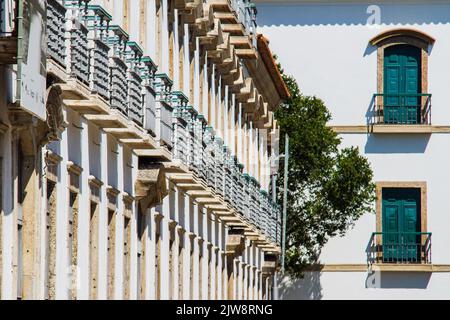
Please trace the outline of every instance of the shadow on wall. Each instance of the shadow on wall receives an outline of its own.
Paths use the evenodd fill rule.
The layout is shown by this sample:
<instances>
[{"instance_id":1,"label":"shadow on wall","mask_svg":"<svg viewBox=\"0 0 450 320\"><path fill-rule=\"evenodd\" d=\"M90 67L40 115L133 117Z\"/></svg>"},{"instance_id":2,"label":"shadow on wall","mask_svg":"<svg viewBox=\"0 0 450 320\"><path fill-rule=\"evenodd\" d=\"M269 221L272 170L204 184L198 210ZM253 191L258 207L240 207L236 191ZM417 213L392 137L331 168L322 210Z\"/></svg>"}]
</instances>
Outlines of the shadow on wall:
<instances>
[{"instance_id":1,"label":"shadow on wall","mask_svg":"<svg viewBox=\"0 0 450 320\"><path fill-rule=\"evenodd\" d=\"M318 300L322 299L322 287L320 282L321 272L317 271L318 272L306 272L303 279L293 280L286 276L282 280L279 287L279 300Z\"/></svg>"},{"instance_id":2,"label":"shadow on wall","mask_svg":"<svg viewBox=\"0 0 450 320\"><path fill-rule=\"evenodd\" d=\"M383 289L426 289L431 277L431 273L427 272L383 272L375 271L377 272L368 273L366 280L366 288Z\"/></svg>"},{"instance_id":3,"label":"shadow on wall","mask_svg":"<svg viewBox=\"0 0 450 320\"><path fill-rule=\"evenodd\" d=\"M413 24L417 25L426 24L439 24L450 23L450 5L446 4L428 4L424 5L416 4L403 5L393 4L378 4L375 0L374 3L366 4L311 5L276 4L276 6L268 4L258 4L258 25L263 27L266 26L278 26L282 25L303 26L334 25L367 25L369 19L375 11L379 9L380 17L380 23L384 25L407 24ZM377 5L376 9L371 5Z\"/></svg>"},{"instance_id":4,"label":"shadow on wall","mask_svg":"<svg viewBox=\"0 0 450 320\"><path fill-rule=\"evenodd\" d=\"M430 134L368 134L368 138L364 150L366 154L375 154L410 153L424 153L426 149L431 136Z\"/></svg>"}]
</instances>

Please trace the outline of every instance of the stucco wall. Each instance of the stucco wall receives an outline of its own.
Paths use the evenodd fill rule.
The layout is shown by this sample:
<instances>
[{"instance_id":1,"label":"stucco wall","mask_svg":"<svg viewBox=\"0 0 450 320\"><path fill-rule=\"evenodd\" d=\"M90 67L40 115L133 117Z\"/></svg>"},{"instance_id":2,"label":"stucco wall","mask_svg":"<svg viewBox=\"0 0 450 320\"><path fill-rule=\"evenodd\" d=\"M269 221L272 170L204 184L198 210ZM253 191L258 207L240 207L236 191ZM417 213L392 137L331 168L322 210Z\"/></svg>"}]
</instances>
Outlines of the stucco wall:
<instances>
[{"instance_id":1,"label":"stucco wall","mask_svg":"<svg viewBox=\"0 0 450 320\"><path fill-rule=\"evenodd\" d=\"M371 38L385 30L401 27L414 28L429 34L436 39L429 58L429 91L432 95L432 124L450 124L450 108L448 108L448 86L450 82L450 65L447 60L450 55L450 40L448 36L450 29L450 5L433 5L423 2L427 5L380 5L381 26L366 25L367 19L371 16L366 12L369 4L316 5L304 5L258 4L258 15L259 31L269 38L272 50L277 55L286 72L296 76L303 94L316 95L324 101L333 114L332 124L341 125L362 125L366 123L366 114L371 103L372 95L377 92L376 81L376 49L368 43Z\"/></svg>"},{"instance_id":2,"label":"stucco wall","mask_svg":"<svg viewBox=\"0 0 450 320\"><path fill-rule=\"evenodd\" d=\"M432 124L450 125L450 109L447 102L450 79L450 65L447 60L450 55L450 4L432 5L424 0L424 5L417 4L403 5L380 5L381 25L374 27L366 24L368 18L367 9L369 4L310 5L288 4L258 4L258 17L259 31L269 38L271 46L286 72L295 76L303 93L307 95L315 95L324 100L333 115L332 125L366 125L366 116L371 103L372 96L377 90L377 51L368 43L371 38L385 30L401 27L414 28L429 34L436 39L429 58L429 91L432 95ZM397 134L371 135L363 134L342 134L342 146L357 146L369 160L373 168L375 181L427 181L427 207L428 231L432 232L432 262L438 264L450 264L450 234L447 229L450 224L449 188L450 176L448 165L450 134ZM383 273L378 279L378 289L367 289L367 272L308 272L305 278L290 285L286 278L281 284L280 297L285 299L342 298L372 299L377 298L449 298L450 273ZM356 222L355 227L343 237L330 240L322 251L320 262L324 264L366 264L366 248L371 234L376 228L376 214L368 213Z\"/></svg>"},{"instance_id":3,"label":"stucco wall","mask_svg":"<svg viewBox=\"0 0 450 320\"><path fill-rule=\"evenodd\" d=\"M365 272L308 272L302 280L292 282L286 278L282 279L279 291L279 297L286 300L309 299L393 299L449 299L450 275L446 273L390 272L385 272L374 275L370 275Z\"/></svg>"}]
</instances>

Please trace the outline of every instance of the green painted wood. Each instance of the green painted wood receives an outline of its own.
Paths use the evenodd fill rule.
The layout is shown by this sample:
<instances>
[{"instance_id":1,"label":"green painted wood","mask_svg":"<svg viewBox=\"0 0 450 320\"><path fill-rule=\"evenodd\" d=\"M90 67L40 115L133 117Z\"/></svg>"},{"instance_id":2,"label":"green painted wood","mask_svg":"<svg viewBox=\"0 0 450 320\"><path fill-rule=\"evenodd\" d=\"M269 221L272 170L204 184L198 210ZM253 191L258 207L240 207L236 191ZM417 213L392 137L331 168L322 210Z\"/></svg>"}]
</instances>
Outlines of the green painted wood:
<instances>
[{"instance_id":1,"label":"green painted wood","mask_svg":"<svg viewBox=\"0 0 450 320\"><path fill-rule=\"evenodd\" d=\"M384 52L384 95L385 93L384 105L385 123L391 123L416 124L420 122L420 107L421 101L419 96L421 84L420 82L421 76L421 53L420 48L408 45L397 45L386 48Z\"/></svg>"},{"instance_id":2,"label":"green painted wood","mask_svg":"<svg viewBox=\"0 0 450 320\"><path fill-rule=\"evenodd\" d=\"M383 261L387 262L410 261L420 261L419 257L420 247L420 235L417 233L420 232L420 189L406 188L384 188L382 194L382 201Z\"/></svg>"}]
</instances>

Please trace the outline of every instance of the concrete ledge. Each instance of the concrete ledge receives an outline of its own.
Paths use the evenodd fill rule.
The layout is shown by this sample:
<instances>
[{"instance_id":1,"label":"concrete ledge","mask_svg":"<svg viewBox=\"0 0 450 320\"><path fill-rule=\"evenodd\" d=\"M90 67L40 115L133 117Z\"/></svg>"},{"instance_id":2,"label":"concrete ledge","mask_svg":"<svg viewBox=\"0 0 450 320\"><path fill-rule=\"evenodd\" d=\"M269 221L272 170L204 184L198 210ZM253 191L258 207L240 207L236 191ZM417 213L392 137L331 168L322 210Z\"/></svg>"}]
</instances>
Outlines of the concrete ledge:
<instances>
[{"instance_id":1,"label":"concrete ledge","mask_svg":"<svg viewBox=\"0 0 450 320\"><path fill-rule=\"evenodd\" d=\"M450 264L374 264L371 266L373 271L390 272L428 272L432 273L443 272L450 272ZM319 264L317 265L312 265L307 268L307 271L312 272L366 272L369 270L369 266L366 264Z\"/></svg>"},{"instance_id":2,"label":"concrete ledge","mask_svg":"<svg viewBox=\"0 0 450 320\"><path fill-rule=\"evenodd\" d=\"M330 125L329 127L337 133L347 134L354 133L387 134L421 134L444 133L450 133L450 126L432 125L390 125L380 124L378 125Z\"/></svg>"}]
</instances>

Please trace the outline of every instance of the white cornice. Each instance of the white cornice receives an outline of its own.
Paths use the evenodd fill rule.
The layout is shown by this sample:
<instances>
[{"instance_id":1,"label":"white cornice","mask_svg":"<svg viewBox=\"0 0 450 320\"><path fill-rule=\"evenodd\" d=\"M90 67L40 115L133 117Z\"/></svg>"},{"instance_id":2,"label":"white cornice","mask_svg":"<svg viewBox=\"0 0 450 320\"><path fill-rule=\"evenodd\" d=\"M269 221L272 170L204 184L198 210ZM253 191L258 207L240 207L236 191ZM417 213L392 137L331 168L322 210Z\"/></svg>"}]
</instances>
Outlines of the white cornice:
<instances>
[{"instance_id":1,"label":"white cornice","mask_svg":"<svg viewBox=\"0 0 450 320\"><path fill-rule=\"evenodd\" d=\"M281 5L292 4L324 4L322 5L331 4L351 4L355 3L366 4L425 4L429 5L430 4L450 4L450 0L388 0L365 0L367 1L361 0L253 0L254 3L259 4L277 4Z\"/></svg>"}]
</instances>

